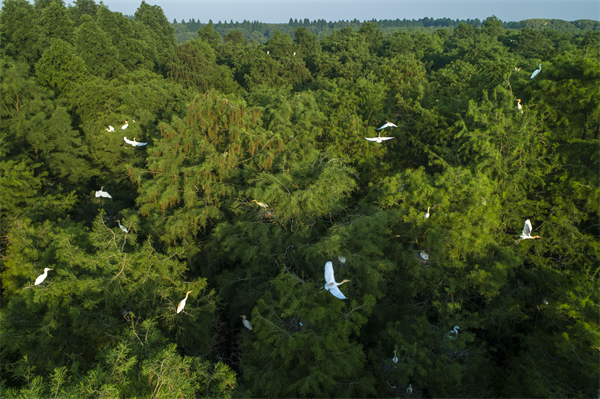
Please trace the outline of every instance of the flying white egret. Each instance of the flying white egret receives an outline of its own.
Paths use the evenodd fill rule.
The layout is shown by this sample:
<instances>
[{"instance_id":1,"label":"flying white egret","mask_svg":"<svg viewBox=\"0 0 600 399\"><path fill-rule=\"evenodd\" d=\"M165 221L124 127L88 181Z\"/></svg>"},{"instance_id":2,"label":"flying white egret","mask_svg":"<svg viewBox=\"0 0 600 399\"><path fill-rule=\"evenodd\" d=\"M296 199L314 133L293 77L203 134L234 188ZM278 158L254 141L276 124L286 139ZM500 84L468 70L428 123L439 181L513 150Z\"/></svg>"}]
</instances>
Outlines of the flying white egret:
<instances>
[{"instance_id":1,"label":"flying white egret","mask_svg":"<svg viewBox=\"0 0 600 399\"><path fill-rule=\"evenodd\" d=\"M244 327L245 327L250 330L253 330L253 328L249 320L247 320L245 315L242 315L243 323Z\"/></svg>"},{"instance_id":2,"label":"flying white egret","mask_svg":"<svg viewBox=\"0 0 600 399\"><path fill-rule=\"evenodd\" d=\"M458 330L460 330L458 326L455 326L452 330L445 334L444 339L447 340L455 340L458 336Z\"/></svg>"},{"instance_id":3,"label":"flying white egret","mask_svg":"<svg viewBox=\"0 0 600 399\"><path fill-rule=\"evenodd\" d=\"M344 280L340 283L335 282L334 274L332 262L328 261L325 265L324 275L325 277L326 283L324 287L325 289L330 291L332 295L340 299L346 299L343 293L339 290L338 286L343 284L347 282L352 282L349 280Z\"/></svg>"},{"instance_id":4,"label":"flying white egret","mask_svg":"<svg viewBox=\"0 0 600 399\"><path fill-rule=\"evenodd\" d=\"M189 293L193 292L192 291L188 291L186 294L186 297L178 304L177 309L177 313L179 313L184 309Z\"/></svg>"},{"instance_id":5,"label":"flying white egret","mask_svg":"<svg viewBox=\"0 0 600 399\"><path fill-rule=\"evenodd\" d=\"M516 66L515 69L518 73L520 71L521 67L517 68Z\"/></svg>"},{"instance_id":6,"label":"flying white egret","mask_svg":"<svg viewBox=\"0 0 600 399\"><path fill-rule=\"evenodd\" d=\"M109 132L113 132L114 130L114 126L113 128L110 124L109 127L105 129L105 130Z\"/></svg>"},{"instance_id":7,"label":"flying white egret","mask_svg":"<svg viewBox=\"0 0 600 399\"><path fill-rule=\"evenodd\" d=\"M412 383L411 385L410 383L407 389L406 388L406 393L411 394L413 393Z\"/></svg>"},{"instance_id":8,"label":"flying white egret","mask_svg":"<svg viewBox=\"0 0 600 399\"><path fill-rule=\"evenodd\" d=\"M47 272L54 269L46 268L44 269L44 273L37 277L35 281L34 285L39 285L45 280L47 276Z\"/></svg>"},{"instance_id":9,"label":"flying white egret","mask_svg":"<svg viewBox=\"0 0 600 399\"><path fill-rule=\"evenodd\" d=\"M110 194L108 192L102 191L104 186L102 186L100 190L95 192L95 196L98 197L112 198Z\"/></svg>"},{"instance_id":10,"label":"flying white egret","mask_svg":"<svg viewBox=\"0 0 600 399\"><path fill-rule=\"evenodd\" d=\"M389 127L396 127L398 126L386 120L386 123L384 125L377 129L378 130L379 130Z\"/></svg>"},{"instance_id":11,"label":"flying white egret","mask_svg":"<svg viewBox=\"0 0 600 399\"><path fill-rule=\"evenodd\" d=\"M117 220L117 221L119 225L120 229L126 233L128 233L128 229L124 226L121 225L120 220Z\"/></svg>"},{"instance_id":12,"label":"flying white egret","mask_svg":"<svg viewBox=\"0 0 600 399\"><path fill-rule=\"evenodd\" d=\"M542 68L542 64L539 64L539 69L536 70L531 74L530 79L532 79L540 73Z\"/></svg>"},{"instance_id":13,"label":"flying white egret","mask_svg":"<svg viewBox=\"0 0 600 399\"><path fill-rule=\"evenodd\" d=\"M394 351L394 355L392 359L392 360L394 363L398 363L399 360L396 354L396 351Z\"/></svg>"},{"instance_id":14,"label":"flying white egret","mask_svg":"<svg viewBox=\"0 0 600 399\"><path fill-rule=\"evenodd\" d=\"M521 99L517 99L518 103L517 106L518 110L522 111L520 112L523 113L523 111L521 103Z\"/></svg>"},{"instance_id":15,"label":"flying white egret","mask_svg":"<svg viewBox=\"0 0 600 399\"><path fill-rule=\"evenodd\" d=\"M128 121L126 120L124 125L122 125L121 129L123 130L127 129L129 125L128 126Z\"/></svg>"},{"instance_id":16,"label":"flying white egret","mask_svg":"<svg viewBox=\"0 0 600 399\"><path fill-rule=\"evenodd\" d=\"M430 208L429 206L428 209L425 215L424 214L424 219L426 219L430 217L430 212L429 214Z\"/></svg>"},{"instance_id":17,"label":"flying white egret","mask_svg":"<svg viewBox=\"0 0 600 399\"><path fill-rule=\"evenodd\" d=\"M382 141L393 139L395 137L381 137L379 133L379 136L376 138L367 138L365 137L366 140L375 142L380 143L382 143Z\"/></svg>"},{"instance_id":18,"label":"flying white egret","mask_svg":"<svg viewBox=\"0 0 600 399\"><path fill-rule=\"evenodd\" d=\"M133 140L128 140L127 137L124 137L124 141L129 144L135 147L136 146L144 146L148 144L146 143L137 142L134 136Z\"/></svg>"},{"instance_id":19,"label":"flying white egret","mask_svg":"<svg viewBox=\"0 0 600 399\"><path fill-rule=\"evenodd\" d=\"M268 205L261 202L259 202L256 200L252 200L252 202L256 202L259 206L266 209L267 207L268 209Z\"/></svg>"},{"instance_id":20,"label":"flying white egret","mask_svg":"<svg viewBox=\"0 0 600 399\"><path fill-rule=\"evenodd\" d=\"M517 243L525 239L529 239L542 238L539 236L531 236L532 228L531 222L528 218L525 222L523 230L519 240L517 240Z\"/></svg>"}]
</instances>

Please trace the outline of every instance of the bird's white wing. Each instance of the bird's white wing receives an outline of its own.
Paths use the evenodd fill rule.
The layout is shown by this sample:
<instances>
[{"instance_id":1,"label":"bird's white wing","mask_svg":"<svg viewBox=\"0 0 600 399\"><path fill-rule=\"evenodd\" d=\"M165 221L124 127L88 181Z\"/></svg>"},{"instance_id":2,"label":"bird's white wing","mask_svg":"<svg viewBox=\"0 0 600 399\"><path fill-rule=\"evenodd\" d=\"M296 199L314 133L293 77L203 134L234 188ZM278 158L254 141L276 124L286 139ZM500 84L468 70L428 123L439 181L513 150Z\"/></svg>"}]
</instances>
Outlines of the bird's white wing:
<instances>
[{"instance_id":1,"label":"bird's white wing","mask_svg":"<svg viewBox=\"0 0 600 399\"><path fill-rule=\"evenodd\" d=\"M125 137L124 136L124 141L129 144L134 145L135 145L134 142L135 141L129 140Z\"/></svg>"},{"instance_id":2,"label":"bird's white wing","mask_svg":"<svg viewBox=\"0 0 600 399\"><path fill-rule=\"evenodd\" d=\"M178 304L177 309L177 313L180 313L183 309L185 305L186 301L185 299L183 300Z\"/></svg>"},{"instance_id":3,"label":"bird's white wing","mask_svg":"<svg viewBox=\"0 0 600 399\"><path fill-rule=\"evenodd\" d=\"M96 191L96 197L99 197L112 198L110 194L106 192L102 191Z\"/></svg>"},{"instance_id":4,"label":"bird's white wing","mask_svg":"<svg viewBox=\"0 0 600 399\"><path fill-rule=\"evenodd\" d=\"M398 126L390 122L386 123L391 127L396 127Z\"/></svg>"},{"instance_id":5,"label":"bird's white wing","mask_svg":"<svg viewBox=\"0 0 600 399\"><path fill-rule=\"evenodd\" d=\"M332 263L331 261L327 261L325 265L324 273L325 279L327 284L331 283L335 283L334 273Z\"/></svg>"},{"instance_id":6,"label":"bird's white wing","mask_svg":"<svg viewBox=\"0 0 600 399\"><path fill-rule=\"evenodd\" d=\"M333 295L339 299L347 299L343 293L341 292L337 286L333 286L333 287L328 290L333 294Z\"/></svg>"},{"instance_id":7,"label":"bird's white wing","mask_svg":"<svg viewBox=\"0 0 600 399\"><path fill-rule=\"evenodd\" d=\"M35 283L34 285L38 285L42 283L45 279L47 275L48 274L44 273L36 278Z\"/></svg>"},{"instance_id":8,"label":"bird's white wing","mask_svg":"<svg viewBox=\"0 0 600 399\"><path fill-rule=\"evenodd\" d=\"M388 122L376 130L380 130L386 128L390 126L390 123Z\"/></svg>"},{"instance_id":9,"label":"bird's white wing","mask_svg":"<svg viewBox=\"0 0 600 399\"><path fill-rule=\"evenodd\" d=\"M375 142L379 139L377 138L365 138L366 140L371 141L375 141Z\"/></svg>"},{"instance_id":10,"label":"bird's white wing","mask_svg":"<svg viewBox=\"0 0 600 399\"><path fill-rule=\"evenodd\" d=\"M536 70L531 74L530 79L533 79L540 71L541 70Z\"/></svg>"},{"instance_id":11,"label":"bird's white wing","mask_svg":"<svg viewBox=\"0 0 600 399\"><path fill-rule=\"evenodd\" d=\"M530 221L528 218L525 222L522 234L528 236L530 235L532 230L532 226Z\"/></svg>"},{"instance_id":12,"label":"bird's white wing","mask_svg":"<svg viewBox=\"0 0 600 399\"><path fill-rule=\"evenodd\" d=\"M143 146L147 145L147 143L143 143L137 142L133 145L136 146Z\"/></svg>"},{"instance_id":13,"label":"bird's white wing","mask_svg":"<svg viewBox=\"0 0 600 399\"><path fill-rule=\"evenodd\" d=\"M389 140L395 138L393 137L380 137L380 140Z\"/></svg>"}]
</instances>

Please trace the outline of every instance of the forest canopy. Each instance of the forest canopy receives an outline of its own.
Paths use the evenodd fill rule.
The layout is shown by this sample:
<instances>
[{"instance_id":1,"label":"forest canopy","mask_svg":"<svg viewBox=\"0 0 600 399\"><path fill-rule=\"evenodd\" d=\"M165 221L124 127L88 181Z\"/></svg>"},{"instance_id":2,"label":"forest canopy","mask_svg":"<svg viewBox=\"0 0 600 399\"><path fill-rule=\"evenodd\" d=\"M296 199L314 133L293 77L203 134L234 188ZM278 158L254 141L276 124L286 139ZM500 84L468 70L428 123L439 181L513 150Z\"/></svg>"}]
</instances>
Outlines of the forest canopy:
<instances>
[{"instance_id":1,"label":"forest canopy","mask_svg":"<svg viewBox=\"0 0 600 399\"><path fill-rule=\"evenodd\" d=\"M2 283L0 397L89 397L593 397L597 394L600 362L599 293L600 34L597 21L505 23L492 16L482 21L451 21L439 27L432 18L423 29L395 29L394 24L369 21L313 31L311 21L293 21L258 40L231 22L226 33L211 23L191 28L191 40L177 40L176 33L184 24L169 22L160 7L143 2L130 18L91 0L76 0L71 6L57 0L4 0L0 14L0 72L1 88L0 195Z\"/></svg>"}]
</instances>

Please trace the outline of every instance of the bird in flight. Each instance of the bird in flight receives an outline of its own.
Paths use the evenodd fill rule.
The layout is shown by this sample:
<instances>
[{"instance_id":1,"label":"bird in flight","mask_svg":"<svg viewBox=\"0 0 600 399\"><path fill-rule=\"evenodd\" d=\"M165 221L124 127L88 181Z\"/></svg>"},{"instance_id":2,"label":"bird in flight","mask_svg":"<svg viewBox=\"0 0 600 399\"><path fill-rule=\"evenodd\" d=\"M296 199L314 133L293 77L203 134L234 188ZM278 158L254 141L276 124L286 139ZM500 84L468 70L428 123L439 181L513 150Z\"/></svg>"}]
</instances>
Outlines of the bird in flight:
<instances>
[{"instance_id":1,"label":"bird in flight","mask_svg":"<svg viewBox=\"0 0 600 399\"><path fill-rule=\"evenodd\" d=\"M325 270L324 272L326 283L324 287L325 289L330 291L332 295L340 299L348 299L344 295L339 289L338 286L343 284L347 282L352 282L349 280L344 280L340 283L335 282L333 267L332 262L328 261L325 265Z\"/></svg>"},{"instance_id":2,"label":"bird in flight","mask_svg":"<svg viewBox=\"0 0 600 399\"><path fill-rule=\"evenodd\" d=\"M379 136L376 138L367 138L365 137L366 140L379 143L382 143L383 141L392 139L395 137L381 137L379 133Z\"/></svg>"},{"instance_id":3,"label":"bird in flight","mask_svg":"<svg viewBox=\"0 0 600 399\"><path fill-rule=\"evenodd\" d=\"M144 146L148 144L146 143L137 142L134 136L133 140L128 140L127 137L124 137L124 141L129 144L135 147L136 146Z\"/></svg>"},{"instance_id":4,"label":"bird in flight","mask_svg":"<svg viewBox=\"0 0 600 399\"><path fill-rule=\"evenodd\" d=\"M379 130L389 127L396 127L398 126L386 120L386 123L384 125L377 129L378 130Z\"/></svg>"},{"instance_id":5,"label":"bird in flight","mask_svg":"<svg viewBox=\"0 0 600 399\"><path fill-rule=\"evenodd\" d=\"M517 242L518 243L522 240L526 239L530 239L541 238L540 236L531 236L532 228L531 222L528 218L525 222L524 227L519 239Z\"/></svg>"},{"instance_id":6,"label":"bird in flight","mask_svg":"<svg viewBox=\"0 0 600 399\"><path fill-rule=\"evenodd\" d=\"M95 192L95 196L98 197L112 198L110 194L108 192L102 191L103 189L103 185L100 190Z\"/></svg>"}]
</instances>

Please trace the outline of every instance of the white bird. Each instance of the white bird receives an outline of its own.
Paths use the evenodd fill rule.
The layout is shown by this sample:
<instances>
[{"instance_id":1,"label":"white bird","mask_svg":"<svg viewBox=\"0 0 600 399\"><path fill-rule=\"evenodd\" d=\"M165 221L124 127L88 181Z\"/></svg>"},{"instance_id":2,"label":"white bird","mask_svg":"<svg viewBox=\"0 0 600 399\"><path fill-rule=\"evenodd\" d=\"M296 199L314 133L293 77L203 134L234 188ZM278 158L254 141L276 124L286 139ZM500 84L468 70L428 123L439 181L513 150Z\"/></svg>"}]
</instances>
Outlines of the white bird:
<instances>
[{"instance_id":1,"label":"white bird","mask_svg":"<svg viewBox=\"0 0 600 399\"><path fill-rule=\"evenodd\" d=\"M128 229L124 226L121 225L120 220L117 220L117 221L119 225L120 229L126 233L128 233Z\"/></svg>"},{"instance_id":2,"label":"white bird","mask_svg":"<svg viewBox=\"0 0 600 399\"><path fill-rule=\"evenodd\" d=\"M325 265L324 275L325 277L326 283L324 287L325 289L330 291L332 295L340 299L346 299L343 293L339 290L338 286L343 284L347 282L352 282L349 280L344 280L340 283L335 282L334 274L332 262L328 261Z\"/></svg>"},{"instance_id":3,"label":"white bird","mask_svg":"<svg viewBox=\"0 0 600 399\"><path fill-rule=\"evenodd\" d=\"M110 124L109 127L106 129L105 130L109 132L113 132L114 130L114 126L113 128Z\"/></svg>"},{"instance_id":4,"label":"white bird","mask_svg":"<svg viewBox=\"0 0 600 399\"><path fill-rule=\"evenodd\" d=\"M128 128L128 121L126 120L124 125L122 125L121 129L124 130Z\"/></svg>"},{"instance_id":5,"label":"white bird","mask_svg":"<svg viewBox=\"0 0 600 399\"><path fill-rule=\"evenodd\" d=\"M520 71L521 67L517 68L516 66L515 69L518 73Z\"/></svg>"},{"instance_id":6,"label":"white bird","mask_svg":"<svg viewBox=\"0 0 600 399\"><path fill-rule=\"evenodd\" d=\"M377 129L378 130L379 130L389 127L396 127L398 126L386 120L386 123L384 125Z\"/></svg>"},{"instance_id":7,"label":"white bird","mask_svg":"<svg viewBox=\"0 0 600 399\"><path fill-rule=\"evenodd\" d=\"M296 54L296 52L294 52L293 55L294 57Z\"/></svg>"},{"instance_id":8,"label":"white bird","mask_svg":"<svg viewBox=\"0 0 600 399\"><path fill-rule=\"evenodd\" d=\"M95 192L95 196L98 197L112 198L110 194L104 191L102 191L103 189L103 185L100 190Z\"/></svg>"},{"instance_id":9,"label":"white bird","mask_svg":"<svg viewBox=\"0 0 600 399\"><path fill-rule=\"evenodd\" d=\"M522 114L523 112L521 103L521 99L517 99L518 103L517 108L518 106L518 110L520 110Z\"/></svg>"},{"instance_id":10,"label":"white bird","mask_svg":"<svg viewBox=\"0 0 600 399\"><path fill-rule=\"evenodd\" d=\"M346 262L346 258L342 256L338 256L338 260L342 263L345 263Z\"/></svg>"},{"instance_id":11,"label":"white bird","mask_svg":"<svg viewBox=\"0 0 600 399\"><path fill-rule=\"evenodd\" d=\"M445 340L455 340L458 336L458 332L459 328L460 327L456 326L452 330L445 334Z\"/></svg>"},{"instance_id":12,"label":"white bird","mask_svg":"<svg viewBox=\"0 0 600 399\"><path fill-rule=\"evenodd\" d=\"M429 256L428 254L424 252L420 252L419 255L422 259L426 261L429 260Z\"/></svg>"},{"instance_id":13,"label":"white bird","mask_svg":"<svg viewBox=\"0 0 600 399\"><path fill-rule=\"evenodd\" d=\"M396 351L394 351L394 358L393 356L392 360L394 363L398 363L399 359L397 358Z\"/></svg>"},{"instance_id":14,"label":"white bird","mask_svg":"<svg viewBox=\"0 0 600 399\"><path fill-rule=\"evenodd\" d=\"M539 64L539 69L536 70L531 74L530 79L532 79L539 74L542 68L542 64Z\"/></svg>"},{"instance_id":15,"label":"white bird","mask_svg":"<svg viewBox=\"0 0 600 399\"><path fill-rule=\"evenodd\" d=\"M269 55L270 51L267 51L267 55Z\"/></svg>"},{"instance_id":16,"label":"white bird","mask_svg":"<svg viewBox=\"0 0 600 399\"><path fill-rule=\"evenodd\" d=\"M128 140L127 137L124 137L124 141L129 144L135 147L136 146L144 146L148 144L146 143L137 142L134 136L133 140Z\"/></svg>"},{"instance_id":17,"label":"white bird","mask_svg":"<svg viewBox=\"0 0 600 399\"><path fill-rule=\"evenodd\" d=\"M249 320L247 320L245 315L242 315L243 323L244 327L245 327L250 330L253 330L253 328Z\"/></svg>"},{"instance_id":18,"label":"white bird","mask_svg":"<svg viewBox=\"0 0 600 399\"><path fill-rule=\"evenodd\" d=\"M382 143L382 141L393 139L395 137L381 137L379 133L379 136L376 138L367 138L365 137L366 140L375 142L380 143Z\"/></svg>"},{"instance_id":19,"label":"white bird","mask_svg":"<svg viewBox=\"0 0 600 399\"><path fill-rule=\"evenodd\" d=\"M424 219L426 219L430 217L430 212L429 214L430 207L428 207L428 209L425 215L424 214Z\"/></svg>"},{"instance_id":20,"label":"white bird","mask_svg":"<svg viewBox=\"0 0 600 399\"><path fill-rule=\"evenodd\" d=\"M411 394L413 393L412 383L411 385L410 383L407 389L406 388L406 393Z\"/></svg>"},{"instance_id":21,"label":"white bird","mask_svg":"<svg viewBox=\"0 0 600 399\"><path fill-rule=\"evenodd\" d=\"M532 228L531 222L528 218L525 222L523 230L517 243L524 239L529 239L542 238L539 236L531 236Z\"/></svg>"},{"instance_id":22,"label":"white bird","mask_svg":"<svg viewBox=\"0 0 600 399\"><path fill-rule=\"evenodd\" d=\"M192 291L188 291L186 294L186 297L178 304L177 309L177 313L179 313L184 309L189 293L193 292Z\"/></svg>"},{"instance_id":23,"label":"white bird","mask_svg":"<svg viewBox=\"0 0 600 399\"><path fill-rule=\"evenodd\" d=\"M267 209L268 207L268 205L261 202L256 201L258 200L253 200L253 202L255 202L261 207Z\"/></svg>"},{"instance_id":24,"label":"white bird","mask_svg":"<svg viewBox=\"0 0 600 399\"><path fill-rule=\"evenodd\" d=\"M44 269L44 273L37 277L35 281L34 285L39 285L45 280L47 276L47 272L54 269L46 268Z\"/></svg>"}]
</instances>

